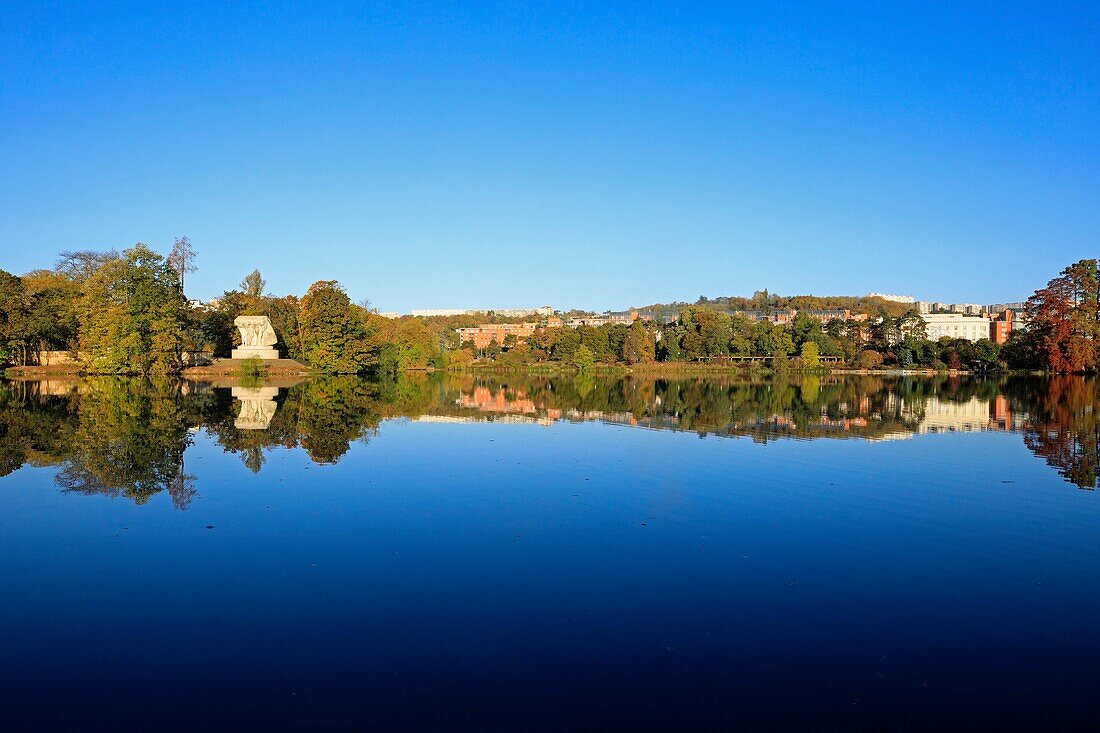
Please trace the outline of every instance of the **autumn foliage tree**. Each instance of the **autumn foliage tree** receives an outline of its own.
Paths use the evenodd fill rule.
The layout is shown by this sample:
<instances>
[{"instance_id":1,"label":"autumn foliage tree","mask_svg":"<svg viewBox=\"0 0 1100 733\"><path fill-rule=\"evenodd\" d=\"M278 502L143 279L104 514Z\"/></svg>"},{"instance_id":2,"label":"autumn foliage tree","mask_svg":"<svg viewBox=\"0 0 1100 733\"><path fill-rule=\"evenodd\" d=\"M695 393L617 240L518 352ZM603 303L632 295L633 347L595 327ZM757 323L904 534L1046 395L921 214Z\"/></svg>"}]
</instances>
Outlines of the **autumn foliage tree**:
<instances>
[{"instance_id":1,"label":"autumn foliage tree","mask_svg":"<svg viewBox=\"0 0 1100 733\"><path fill-rule=\"evenodd\" d=\"M1029 321L1029 336L1042 364L1052 372L1066 373L1096 370L1097 364L1097 340L1100 335L1100 273L1095 259L1084 259L1066 268L1044 288L1037 291L1028 299L1026 308Z\"/></svg>"},{"instance_id":2,"label":"autumn foliage tree","mask_svg":"<svg viewBox=\"0 0 1100 733\"><path fill-rule=\"evenodd\" d=\"M366 371L377 363L377 350L371 339L360 310L350 300L343 288L335 281L316 281L309 289L301 301L299 317L303 355L311 367L319 371L334 374L352 374Z\"/></svg>"},{"instance_id":3,"label":"autumn foliage tree","mask_svg":"<svg viewBox=\"0 0 1100 733\"><path fill-rule=\"evenodd\" d=\"M123 253L121 258L108 261L98 268L83 284L81 297L77 307L80 331L79 340L80 359L85 370L94 373L137 374L168 374L181 370L185 337L189 324L188 312L178 275L161 255L140 243Z\"/></svg>"},{"instance_id":4,"label":"autumn foliage tree","mask_svg":"<svg viewBox=\"0 0 1100 733\"><path fill-rule=\"evenodd\" d=\"M642 322L637 321L630 326L623 347L623 358L629 364L638 364L652 362L655 358L655 342L653 337Z\"/></svg>"}]
</instances>

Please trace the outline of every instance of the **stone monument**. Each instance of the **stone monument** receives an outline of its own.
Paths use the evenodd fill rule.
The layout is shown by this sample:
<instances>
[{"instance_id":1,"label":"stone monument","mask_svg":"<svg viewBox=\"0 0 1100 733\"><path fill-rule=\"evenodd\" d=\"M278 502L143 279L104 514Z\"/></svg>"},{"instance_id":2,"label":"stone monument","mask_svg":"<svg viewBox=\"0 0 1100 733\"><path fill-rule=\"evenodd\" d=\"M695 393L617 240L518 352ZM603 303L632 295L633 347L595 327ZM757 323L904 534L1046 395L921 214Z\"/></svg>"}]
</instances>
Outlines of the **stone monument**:
<instances>
[{"instance_id":1,"label":"stone monument","mask_svg":"<svg viewBox=\"0 0 1100 733\"><path fill-rule=\"evenodd\" d=\"M276 387L260 387L256 388L240 387L233 387L231 391L233 397L241 401L241 409L234 426L240 429L267 429L277 409L277 404L275 400L280 390Z\"/></svg>"},{"instance_id":2,"label":"stone monument","mask_svg":"<svg viewBox=\"0 0 1100 733\"><path fill-rule=\"evenodd\" d=\"M239 348L232 350L231 359L246 359L253 358L271 360L279 360L279 353L274 347L278 340L267 316L238 316L233 323L239 329L241 336L241 344Z\"/></svg>"}]
</instances>

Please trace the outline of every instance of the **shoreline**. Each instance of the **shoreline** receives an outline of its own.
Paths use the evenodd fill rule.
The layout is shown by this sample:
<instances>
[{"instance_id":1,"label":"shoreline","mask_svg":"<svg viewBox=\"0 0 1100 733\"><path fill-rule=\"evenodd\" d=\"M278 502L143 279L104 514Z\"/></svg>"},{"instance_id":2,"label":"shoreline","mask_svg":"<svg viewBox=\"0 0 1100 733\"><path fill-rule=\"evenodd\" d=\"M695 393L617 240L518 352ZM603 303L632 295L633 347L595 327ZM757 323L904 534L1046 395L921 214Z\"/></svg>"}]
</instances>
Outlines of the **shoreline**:
<instances>
[{"instance_id":1,"label":"shoreline","mask_svg":"<svg viewBox=\"0 0 1100 733\"><path fill-rule=\"evenodd\" d=\"M261 364L262 370L256 374L245 374L241 360L218 359L210 365L184 367L180 372L166 375L170 378L179 378L200 381L212 378L234 377L277 378L314 376L316 373L303 363L290 359L282 359L266 361ZM70 378L139 376L123 374L99 374L83 372L75 363L66 365L44 366L33 365L8 367L2 373L3 378L14 379L62 377Z\"/></svg>"},{"instance_id":2,"label":"shoreline","mask_svg":"<svg viewBox=\"0 0 1100 733\"><path fill-rule=\"evenodd\" d=\"M458 374L526 374L536 376L575 376L583 374L594 376L688 377L757 375L773 377L779 375L816 376L846 375L851 376L972 376L981 374L966 370L903 369L899 368L863 369L847 367L790 368L782 370L756 365L735 366L688 363L655 363L632 365L595 365L583 372L561 363L546 363L522 365L511 365L492 363L472 363L459 367L406 369L405 374L445 373ZM253 377L258 379L303 378L319 375L305 364L291 359L272 360L263 364L263 370L257 374L245 374L240 361L220 359L211 365L187 367L169 377L197 381L219 378ZM76 378L136 375L94 374L81 371L76 365L32 366L7 367L0 374L5 379ZM984 376L1043 375L1037 370L997 370Z\"/></svg>"}]
</instances>

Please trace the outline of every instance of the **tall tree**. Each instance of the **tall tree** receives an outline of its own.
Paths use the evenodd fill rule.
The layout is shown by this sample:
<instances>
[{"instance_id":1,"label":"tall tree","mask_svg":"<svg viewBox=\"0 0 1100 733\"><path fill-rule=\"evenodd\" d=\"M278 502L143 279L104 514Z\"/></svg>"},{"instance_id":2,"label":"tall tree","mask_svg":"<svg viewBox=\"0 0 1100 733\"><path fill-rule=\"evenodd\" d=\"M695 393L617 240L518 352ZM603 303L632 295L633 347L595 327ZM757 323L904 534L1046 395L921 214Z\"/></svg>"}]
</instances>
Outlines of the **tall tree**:
<instances>
[{"instance_id":1,"label":"tall tree","mask_svg":"<svg viewBox=\"0 0 1100 733\"><path fill-rule=\"evenodd\" d=\"M18 360L26 364L26 353L28 337L28 300L24 284L20 278L0 269L0 363L11 363Z\"/></svg>"},{"instance_id":2,"label":"tall tree","mask_svg":"<svg viewBox=\"0 0 1100 733\"><path fill-rule=\"evenodd\" d=\"M103 264L84 284L78 310L80 328L79 351L83 367L91 373L162 374L177 372L182 368L182 353L188 326L188 312L177 275L164 258L139 242L120 258Z\"/></svg>"},{"instance_id":3,"label":"tall tree","mask_svg":"<svg viewBox=\"0 0 1100 733\"><path fill-rule=\"evenodd\" d=\"M303 355L312 367L323 372L338 374L352 374L365 371L377 363L377 353L361 315L337 281L319 281L311 285L301 302L299 320L302 336Z\"/></svg>"},{"instance_id":4,"label":"tall tree","mask_svg":"<svg viewBox=\"0 0 1100 733\"><path fill-rule=\"evenodd\" d=\"M266 282L262 277L259 269L254 269L250 274L245 277L241 284L241 290L247 295L256 298L262 297L266 286Z\"/></svg>"},{"instance_id":5,"label":"tall tree","mask_svg":"<svg viewBox=\"0 0 1100 733\"><path fill-rule=\"evenodd\" d=\"M197 255L188 236L176 237L171 252L167 258L167 263L178 273L181 290L185 290L185 282L186 274L197 270L194 261Z\"/></svg>"},{"instance_id":6,"label":"tall tree","mask_svg":"<svg viewBox=\"0 0 1100 733\"><path fill-rule=\"evenodd\" d=\"M117 260L121 257L116 250L112 249L102 252L87 250L65 251L60 254L55 266L55 271L74 281L81 282L88 280L100 267L109 262Z\"/></svg>"},{"instance_id":7,"label":"tall tree","mask_svg":"<svg viewBox=\"0 0 1100 733\"><path fill-rule=\"evenodd\" d=\"M629 364L649 363L655 359L655 340L641 321L636 321L629 328L623 347L623 359Z\"/></svg>"},{"instance_id":8,"label":"tall tree","mask_svg":"<svg viewBox=\"0 0 1100 733\"><path fill-rule=\"evenodd\" d=\"M1096 259L1083 259L1063 270L1059 277L1052 279L1045 288L1038 290L1028 299L1026 307L1029 323L1028 328L1033 334L1042 359L1047 369L1060 373L1075 372L1097 369L1097 340L1100 336L1100 275Z\"/></svg>"},{"instance_id":9,"label":"tall tree","mask_svg":"<svg viewBox=\"0 0 1100 733\"><path fill-rule=\"evenodd\" d=\"M78 326L76 308L81 292L81 284L59 273L49 270L35 270L21 277L29 300L28 335L31 349L39 356L43 350L71 350L75 348Z\"/></svg>"},{"instance_id":10,"label":"tall tree","mask_svg":"<svg viewBox=\"0 0 1100 733\"><path fill-rule=\"evenodd\" d=\"M816 341L808 340L803 343L801 348L800 357L805 368L817 368L820 364L818 347Z\"/></svg>"}]
</instances>

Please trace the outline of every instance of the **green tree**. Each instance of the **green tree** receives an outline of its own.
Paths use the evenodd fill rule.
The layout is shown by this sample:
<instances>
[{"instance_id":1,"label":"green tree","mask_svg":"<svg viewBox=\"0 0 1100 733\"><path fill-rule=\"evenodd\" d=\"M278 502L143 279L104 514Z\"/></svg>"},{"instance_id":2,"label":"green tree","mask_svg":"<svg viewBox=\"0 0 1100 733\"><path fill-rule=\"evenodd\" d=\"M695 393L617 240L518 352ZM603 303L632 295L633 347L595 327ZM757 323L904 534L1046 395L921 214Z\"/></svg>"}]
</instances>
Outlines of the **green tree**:
<instances>
[{"instance_id":1,"label":"green tree","mask_svg":"<svg viewBox=\"0 0 1100 733\"><path fill-rule=\"evenodd\" d=\"M164 374L178 372L182 367L182 354L189 315L177 275L163 257L139 242L120 258L106 262L84 284L78 308L80 359L85 370L92 373L135 374Z\"/></svg>"},{"instance_id":2,"label":"green tree","mask_svg":"<svg viewBox=\"0 0 1100 733\"><path fill-rule=\"evenodd\" d=\"M387 318L362 310L360 311L372 340L378 350L378 370L383 374L396 375L409 369L423 369L434 363L441 355L441 347L442 335L421 319L413 317Z\"/></svg>"},{"instance_id":3,"label":"green tree","mask_svg":"<svg viewBox=\"0 0 1100 733\"><path fill-rule=\"evenodd\" d=\"M25 364L28 339L28 299L23 280L12 274L0 269L0 363L12 363L17 360Z\"/></svg>"},{"instance_id":4,"label":"green tree","mask_svg":"<svg viewBox=\"0 0 1100 733\"><path fill-rule=\"evenodd\" d=\"M48 270L36 270L21 277L26 289L28 300L28 311L27 338L37 357L44 350L72 350L76 347L78 327L77 308L81 292L80 284L59 273Z\"/></svg>"},{"instance_id":5,"label":"green tree","mask_svg":"<svg viewBox=\"0 0 1100 733\"><path fill-rule=\"evenodd\" d=\"M623 360L632 365L635 364L652 362L655 358L655 343L652 335L641 321L636 321L629 328L623 347Z\"/></svg>"},{"instance_id":6,"label":"green tree","mask_svg":"<svg viewBox=\"0 0 1100 733\"><path fill-rule=\"evenodd\" d=\"M569 359L569 364L582 373L588 372L595 365L595 354L586 346L581 344L574 350Z\"/></svg>"},{"instance_id":7,"label":"green tree","mask_svg":"<svg viewBox=\"0 0 1100 733\"><path fill-rule=\"evenodd\" d=\"M820 364L818 348L817 344L811 340L807 340L802 345L800 355L804 368L817 368Z\"/></svg>"},{"instance_id":8,"label":"green tree","mask_svg":"<svg viewBox=\"0 0 1100 733\"><path fill-rule=\"evenodd\" d=\"M555 359L568 362L581 345L580 336L577 329L569 328L561 328L553 329L554 334L554 338L551 351L551 355Z\"/></svg>"},{"instance_id":9,"label":"green tree","mask_svg":"<svg viewBox=\"0 0 1100 733\"><path fill-rule=\"evenodd\" d=\"M366 371L377 363L377 352L361 316L337 281L319 281L312 284L301 302L299 320L302 336L303 355L313 369L332 374L352 374Z\"/></svg>"}]
</instances>

